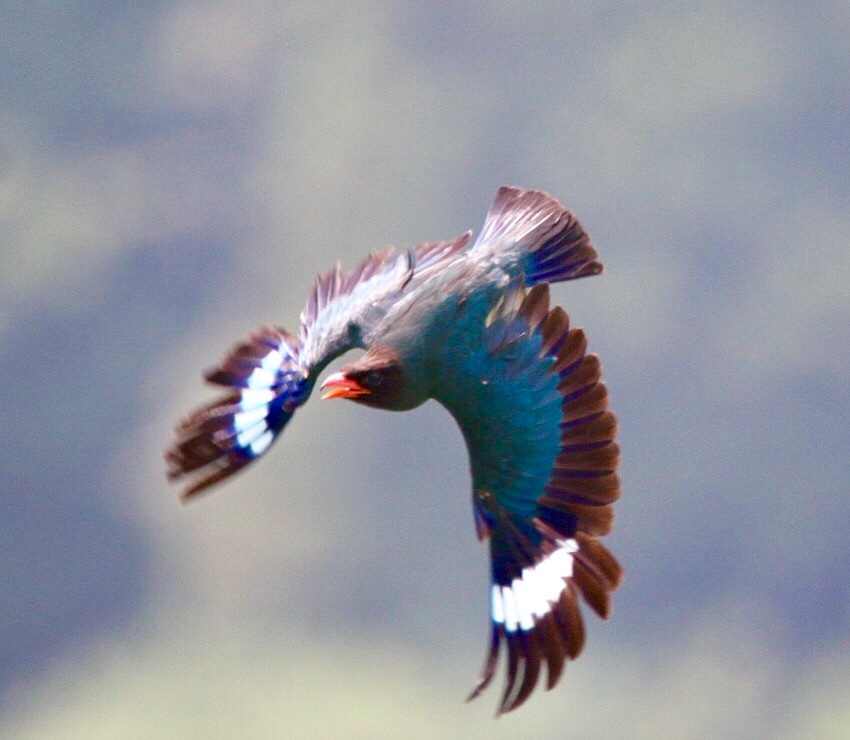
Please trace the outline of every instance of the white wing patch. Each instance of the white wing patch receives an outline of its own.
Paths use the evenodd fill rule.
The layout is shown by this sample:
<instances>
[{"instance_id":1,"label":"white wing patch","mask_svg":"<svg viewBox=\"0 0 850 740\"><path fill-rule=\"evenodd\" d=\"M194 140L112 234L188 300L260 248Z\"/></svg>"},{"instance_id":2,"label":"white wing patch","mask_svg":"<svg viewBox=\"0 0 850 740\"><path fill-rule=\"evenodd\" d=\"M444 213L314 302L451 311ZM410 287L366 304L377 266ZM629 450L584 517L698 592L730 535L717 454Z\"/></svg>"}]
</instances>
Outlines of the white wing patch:
<instances>
[{"instance_id":1,"label":"white wing patch","mask_svg":"<svg viewBox=\"0 0 850 740\"><path fill-rule=\"evenodd\" d=\"M257 389L267 389L272 387L276 381L276 373L263 367L256 367L247 379L247 387L252 390Z\"/></svg>"},{"instance_id":2,"label":"white wing patch","mask_svg":"<svg viewBox=\"0 0 850 740\"><path fill-rule=\"evenodd\" d=\"M552 604L558 601L565 587L565 579L573 575L573 553L578 552L578 544L575 539L558 540L558 548L536 565L524 568L521 577L515 578L509 586L493 585L491 592L491 615L494 623L503 624L508 634L520 630L528 632L534 628L536 618L541 619L552 610Z\"/></svg>"},{"instance_id":3,"label":"white wing patch","mask_svg":"<svg viewBox=\"0 0 850 740\"><path fill-rule=\"evenodd\" d=\"M233 427L236 432L243 432L250 429L261 421L264 420L267 414L267 409L263 406L249 411L245 411L235 414L233 418Z\"/></svg>"},{"instance_id":4,"label":"white wing patch","mask_svg":"<svg viewBox=\"0 0 850 740\"><path fill-rule=\"evenodd\" d=\"M262 435L252 442L249 446L251 454L255 456L259 456L267 449L274 439L274 433L270 430L266 430Z\"/></svg>"},{"instance_id":5,"label":"white wing patch","mask_svg":"<svg viewBox=\"0 0 850 740\"><path fill-rule=\"evenodd\" d=\"M238 405L241 412L248 411L269 404L276 396L275 391L268 389L244 389L241 393L241 397Z\"/></svg>"},{"instance_id":6,"label":"white wing patch","mask_svg":"<svg viewBox=\"0 0 850 740\"><path fill-rule=\"evenodd\" d=\"M261 363L261 367L268 372L277 372L280 368L284 358L282 354L279 350L271 350L263 359Z\"/></svg>"}]
</instances>

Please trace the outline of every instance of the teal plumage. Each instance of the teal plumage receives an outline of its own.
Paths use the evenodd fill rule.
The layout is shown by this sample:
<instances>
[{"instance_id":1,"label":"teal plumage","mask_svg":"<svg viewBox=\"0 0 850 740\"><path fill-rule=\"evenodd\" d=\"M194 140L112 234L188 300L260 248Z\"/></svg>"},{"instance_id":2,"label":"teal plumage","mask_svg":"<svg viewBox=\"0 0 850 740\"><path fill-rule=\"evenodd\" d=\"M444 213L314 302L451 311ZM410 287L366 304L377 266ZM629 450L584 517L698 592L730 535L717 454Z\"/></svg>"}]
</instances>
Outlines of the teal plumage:
<instances>
[{"instance_id":1,"label":"teal plumage","mask_svg":"<svg viewBox=\"0 0 850 740\"><path fill-rule=\"evenodd\" d=\"M194 495L250 463L269 449L297 408L307 400L321 371L337 356L357 346L368 352L325 381L326 397L344 397L379 408L404 411L434 398L452 414L462 431L469 452L476 528L479 538L489 541L492 567L490 652L473 697L491 682L502 646L507 654L507 680L498 711L510 711L526 701L546 663L549 689L557 683L565 662L578 656L584 642L584 629L577 601L579 594L598 615L608 617L611 593L620 584L621 568L597 538L610 531L613 501L618 497L616 422L608 407L597 358L586 354L586 339L560 308L549 309L548 283L598 274L602 269L588 237L573 214L544 192L501 188L475 244L468 250L469 232L456 239L419 245L406 253L373 254L346 276L338 267L319 277L301 318L298 336L266 326L232 351L207 380L231 388L231 393L189 416L178 427L178 438L166 454L170 477L193 476L184 496Z\"/></svg>"}]
</instances>

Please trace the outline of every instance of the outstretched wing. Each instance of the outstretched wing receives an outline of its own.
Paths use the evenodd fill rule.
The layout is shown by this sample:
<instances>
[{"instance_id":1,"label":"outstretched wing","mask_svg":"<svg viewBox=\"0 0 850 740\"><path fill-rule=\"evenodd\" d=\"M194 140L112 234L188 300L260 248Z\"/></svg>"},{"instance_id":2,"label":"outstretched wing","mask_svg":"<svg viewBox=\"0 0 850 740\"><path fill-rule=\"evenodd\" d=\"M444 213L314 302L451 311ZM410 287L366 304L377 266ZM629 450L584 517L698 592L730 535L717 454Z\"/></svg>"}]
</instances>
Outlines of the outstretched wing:
<instances>
[{"instance_id":1,"label":"outstretched wing","mask_svg":"<svg viewBox=\"0 0 850 740\"><path fill-rule=\"evenodd\" d=\"M382 318L401 292L412 289L440 268L469 242L469 233L456 239L422 244L401 255L393 249L372 254L346 275L338 266L318 277L300 319L298 336L270 326L261 328L230 352L219 367L204 374L207 381L230 389L226 395L195 411L180 422L176 429L177 439L165 453L170 480L189 476L189 482L182 495L185 500L238 471L264 453L281 433L296 409L307 400L318 376L328 362L352 348L365 346L365 336Z\"/></svg>"},{"instance_id":2,"label":"outstretched wing","mask_svg":"<svg viewBox=\"0 0 850 740\"><path fill-rule=\"evenodd\" d=\"M181 495L185 500L238 471L265 452L290 419L296 407L305 401L310 391L309 373L298 361L299 344L295 335L269 326L260 329L230 352L219 367L204 374L209 382L229 388L229 392L193 412L178 423L175 440L165 453L169 479L174 480L188 476L188 484Z\"/></svg>"},{"instance_id":3,"label":"outstretched wing","mask_svg":"<svg viewBox=\"0 0 850 740\"><path fill-rule=\"evenodd\" d=\"M473 479L474 511L479 538L489 539L492 563L490 652L472 699L492 681L501 645L507 646L507 680L498 712L507 712L522 704L536 686L542 663L547 663L548 689L558 682L565 660L577 657L584 643L584 629L578 605L578 594L602 617L608 617L611 592L620 584L621 570L613 556L595 539L611 530L612 506L620 491L616 469L620 452L614 440L617 422L610 411L597 357L585 354L586 340L582 329L570 329L567 314L559 307L549 310L548 285L540 284L527 293L516 281L488 317L485 346L464 355L467 359L447 375L440 400L458 421L468 446Z\"/></svg>"}]
</instances>

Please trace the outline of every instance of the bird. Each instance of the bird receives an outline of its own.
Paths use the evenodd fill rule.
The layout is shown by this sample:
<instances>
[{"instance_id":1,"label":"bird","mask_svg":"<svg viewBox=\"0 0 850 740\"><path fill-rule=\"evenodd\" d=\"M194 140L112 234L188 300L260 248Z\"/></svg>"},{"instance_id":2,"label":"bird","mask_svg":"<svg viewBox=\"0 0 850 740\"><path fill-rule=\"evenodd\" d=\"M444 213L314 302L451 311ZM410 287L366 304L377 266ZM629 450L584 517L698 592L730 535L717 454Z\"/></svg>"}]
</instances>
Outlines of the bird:
<instances>
[{"instance_id":1,"label":"bird","mask_svg":"<svg viewBox=\"0 0 850 740\"><path fill-rule=\"evenodd\" d=\"M579 656L586 641L580 600L604 620L611 614L611 594L621 585L623 569L600 539L612 529L613 505L619 496L617 421L610 408L598 356L587 353L587 338L560 306L550 307L550 284L598 275L604 270L589 237L574 214L546 192L501 186L474 244L471 230L454 239L422 243L408 250L373 252L348 274L338 265L317 277L295 333L268 325L256 330L204 378L227 391L178 422L175 440L165 453L169 479L184 479L183 500L190 499L264 456L311 392L324 369L345 352L359 347L366 353L328 376L321 385L322 399L346 399L377 409L404 411L433 398L451 414L463 434L469 457L475 530L479 540L490 544L489 639L484 667L468 700L476 698L491 682L503 655L505 680L496 716L520 707L534 691L545 665L547 691L558 683L565 665Z\"/></svg>"}]
</instances>

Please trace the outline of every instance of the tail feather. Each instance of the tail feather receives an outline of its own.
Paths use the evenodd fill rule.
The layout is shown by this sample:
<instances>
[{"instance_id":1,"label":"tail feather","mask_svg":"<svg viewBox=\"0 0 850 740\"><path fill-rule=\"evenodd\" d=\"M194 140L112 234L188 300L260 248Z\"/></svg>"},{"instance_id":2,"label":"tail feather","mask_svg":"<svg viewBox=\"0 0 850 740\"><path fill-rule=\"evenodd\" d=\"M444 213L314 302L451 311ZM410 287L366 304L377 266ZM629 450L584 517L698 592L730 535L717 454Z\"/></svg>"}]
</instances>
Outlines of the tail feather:
<instances>
[{"instance_id":1,"label":"tail feather","mask_svg":"<svg viewBox=\"0 0 850 740\"><path fill-rule=\"evenodd\" d=\"M551 233L543 237L530 248L532 253L527 278L529 284L541 282L556 282L599 274L603 271L603 265L597 261L597 254L590 242L590 238L572 212L565 209Z\"/></svg>"},{"instance_id":2,"label":"tail feather","mask_svg":"<svg viewBox=\"0 0 850 740\"><path fill-rule=\"evenodd\" d=\"M489 212L474 248L489 251L500 258L508 270L524 273L527 285L565 281L598 274L604 271L587 234L574 214L554 198L541 191L525 191L515 187L501 187Z\"/></svg>"}]
</instances>

